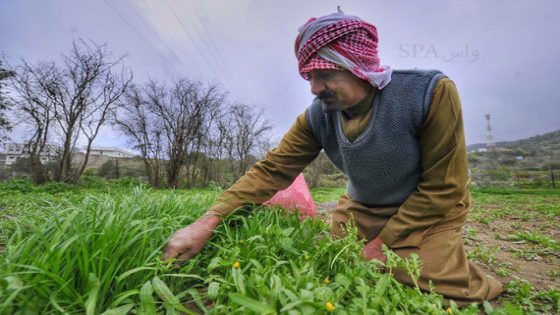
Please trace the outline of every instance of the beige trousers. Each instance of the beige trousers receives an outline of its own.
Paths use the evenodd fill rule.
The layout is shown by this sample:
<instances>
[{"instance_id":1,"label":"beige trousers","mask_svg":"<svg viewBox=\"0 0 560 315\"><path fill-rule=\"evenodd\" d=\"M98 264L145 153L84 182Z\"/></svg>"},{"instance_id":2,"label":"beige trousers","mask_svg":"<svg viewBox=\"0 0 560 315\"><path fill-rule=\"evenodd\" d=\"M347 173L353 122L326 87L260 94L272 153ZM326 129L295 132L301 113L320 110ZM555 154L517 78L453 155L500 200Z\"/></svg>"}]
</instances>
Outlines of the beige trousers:
<instances>
[{"instance_id":1,"label":"beige trousers","mask_svg":"<svg viewBox=\"0 0 560 315\"><path fill-rule=\"evenodd\" d=\"M468 260L463 246L462 229L470 202L469 198L465 203L461 203L456 207L464 207L451 212L460 213L452 218L446 219L425 231L411 234L406 240L391 248L398 255L403 258L407 258L410 254L416 253L422 261L422 269L418 284L422 290L428 291L431 280L435 291L448 299L452 299L460 306L466 306L473 302L480 302L493 299L503 291L503 285L496 279L488 276L478 267ZM369 241L375 238L398 208L371 208L353 200L346 194L341 197L333 215L333 237L342 237L346 234L344 226L348 224L354 224L358 230L358 236ZM396 269L394 275L397 280L405 284L412 285L412 278L403 270Z\"/></svg>"}]
</instances>

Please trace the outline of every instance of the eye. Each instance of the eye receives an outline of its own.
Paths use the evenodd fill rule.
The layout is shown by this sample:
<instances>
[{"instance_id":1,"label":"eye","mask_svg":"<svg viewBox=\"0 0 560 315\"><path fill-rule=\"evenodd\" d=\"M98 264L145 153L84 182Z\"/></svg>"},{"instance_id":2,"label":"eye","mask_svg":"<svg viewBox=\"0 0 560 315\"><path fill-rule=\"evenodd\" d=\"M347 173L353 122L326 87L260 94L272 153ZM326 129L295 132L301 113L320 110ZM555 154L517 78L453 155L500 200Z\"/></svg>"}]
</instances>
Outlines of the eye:
<instances>
[{"instance_id":1,"label":"eye","mask_svg":"<svg viewBox=\"0 0 560 315\"><path fill-rule=\"evenodd\" d=\"M325 81L331 80L334 75L335 74L331 71L316 71L315 73L309 72L308 75L308 79L311 80L314 78L318 80Z\"/></svg>"},{"instance_id":2,"label":"eye","mask_svg":"<svg viewBox=\"0 0 560 315\"><path fill-rule=\"evenodd\" d=\"M320 72L317 77L322 80L327 80L331 78L332 76L332 72Z\"/></svg>"}]
</instances>

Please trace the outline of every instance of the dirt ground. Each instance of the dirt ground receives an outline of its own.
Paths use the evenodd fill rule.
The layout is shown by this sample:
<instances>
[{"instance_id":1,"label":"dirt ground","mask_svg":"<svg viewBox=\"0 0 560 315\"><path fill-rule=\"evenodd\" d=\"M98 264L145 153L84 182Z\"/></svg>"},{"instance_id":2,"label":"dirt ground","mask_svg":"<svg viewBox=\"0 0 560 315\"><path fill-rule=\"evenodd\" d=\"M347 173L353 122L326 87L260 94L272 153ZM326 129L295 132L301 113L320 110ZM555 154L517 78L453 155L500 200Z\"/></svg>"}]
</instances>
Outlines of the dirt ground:
<instances>
[{"instance_id":1,"label":"dirt ground","mask_svg":"<svg viewBox=\"0 0 560 315\"><path fill-rule=\"evenodd\" d=\"M560 203L560 196L534 199L526 198L517 203L507 197L499 198L482 198L478 204L471 209L467 224L464 229L464 237L465 247L470 259L475 262L490 275L497 278L505 284L513 280L527 280L535 290L543 290L553 288L560 289L560 221L554 212L548 213L540 211L542 205L548 202L556 208ZM326 202L318 205L319 217L330 222L332 211L336 206L336 202ZM511 203L515 203L515 207L511 207Z\"/></svg>"},{"instance_id":2,"label":"dirt ground","mask_svg":"<svg viewBox=\"0 0 560 315\"><path fill-rule=\"evenodd\" d=\"M509 240L508 235L512 235L516 231L507 220L498 220L490 226L476 222L468 222L467 227L478 231L475 237L465 236L465 246L472 259L488 273L506 283L517 278L529 281L536 290L541 290L560 287L560 256L558 252L535 251L533 245L524 241ZM541 222L524 222L524 230L543 233L541 232L550 229ZM489 248L489 255L495 255L495 258L486 259L477 257L479 253L476 246L483 246ZM559 232L549 231L555 234L555 240L559 241Z\"/></svg>"}]
</instances>

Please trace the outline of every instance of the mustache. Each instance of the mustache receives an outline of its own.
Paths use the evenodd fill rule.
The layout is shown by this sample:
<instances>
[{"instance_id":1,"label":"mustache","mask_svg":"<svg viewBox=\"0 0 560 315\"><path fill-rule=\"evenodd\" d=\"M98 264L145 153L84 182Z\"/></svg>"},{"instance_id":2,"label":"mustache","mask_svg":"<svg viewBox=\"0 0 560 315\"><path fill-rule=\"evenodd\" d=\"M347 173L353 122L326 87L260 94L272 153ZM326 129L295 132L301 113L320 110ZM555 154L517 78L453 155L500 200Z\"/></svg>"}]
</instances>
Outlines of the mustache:
<instances>
[{"instance_id":1,"label":"mustache","mask_svg":"<svg viewBox=\"0 0 560 315\"><path fill-rule=\"evenodd\" d=\"M336 94L334 91L330 90L325 90L321 92L317 95L318 100L319 99L322 100L322 101L326 99L333 98L337 95Z\"/></svg>"},{"instance_id":2,"label":"mustache","mask_svg":"<svg viewBox=\"0 0 560 315\"><path fill-rule=\"evenodd\" d=\"M330 99L335 99L336 95L335 91L329 90L324 90L317 95L317 97L321 102L322 100L322 109L324 113L333 113L341 110L340 105L337 103L329 104L324 102L325 100Z\"/></svg>"}]
</instances>

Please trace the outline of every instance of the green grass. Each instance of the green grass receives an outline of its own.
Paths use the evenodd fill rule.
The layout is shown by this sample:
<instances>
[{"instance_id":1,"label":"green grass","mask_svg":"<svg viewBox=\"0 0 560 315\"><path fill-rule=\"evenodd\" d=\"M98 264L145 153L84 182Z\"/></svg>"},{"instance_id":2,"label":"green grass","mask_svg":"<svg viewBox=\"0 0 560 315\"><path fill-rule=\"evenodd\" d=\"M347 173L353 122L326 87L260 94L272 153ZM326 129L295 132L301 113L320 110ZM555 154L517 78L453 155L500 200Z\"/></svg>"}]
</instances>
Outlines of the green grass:
<instances>
[{"instance_id":1,"label":"green grass","mask_svg":"<svg viewBox=\"0 0 560 315\"><path fill-rule=\"evenodd\" d=\"M363 261L360 254L361 244L355 240L355 233L343 240L331 241L326 223L318 220L306 220L301 224L296 214L285 214L280 210L255 208L253 212L232 216L218 230L210 245L198 256L177 270L173 264L165 264L159 259L166 241L173 231L195 220L209 205L216 196L214 192L163 192L136 188L131 191L86 194L81 198L66 199L62 196L43 202L31 202L25 215L13 218L15 225L0 221L2 227L10 231L0 263L0 314L46 314L53 313L84 314L117 313L190 312L193 308L212 314L237 313L326 313L328 303L335 307L338 314L353 314L367 309L381 313L399 310L407 313L418 310L430 314L444 313L443 299L439 295L422 293L416 288L403 286L386 273L379 272L376 263ZM407 268L417 275L418 261L404 261L390 254L388 268ZM473 313L476 309L467 309L463 313ZM29 214L34 210L38 211L36 217Z\"/></svg>"},{"instance_id":2,"label":"green grass","mask_svg":"<svg viewBox=\"0 0 560 315\"><path fill-rule=\"evenodd\" d=\"M312 196L317 205L318 205L325 202L337 202L340 197L346 192L346 188L315 188L311 190L311 192Z\"/></svg>"},{"instance_id":3,"label":"green grass","mask_svg":"<svg viewBox=\"0 0 560 315\"><path fill-rule=\"evenodd\" d=\"M351 231L347 238L335 241L330 240L328 224L319 220L300 221L297 215L284 213L281 209L253 208L227 218L203 252L179 268L171 263L161 262L162 250L172 232L192 222L207 208L220 192L211 190L152 190L132 185L112 184L90 187L28 187L23 183L12 182L0 187L2 213L0 219L0 239L4 248L0 256L0 314L155 314L191 313L195 310L211 314L324 314L335 308L335 314L388 314L409 313L446 314L442 296L399 284L391 275L393 268L404 268L417 278L420 262L416 260L404 261L388 251L387 273L381 273L376 262L364 262L360 253L363 245L356 241L356 231ZM511 294L519 294L521 302L506 306L512 311L530 310L530 302L539 299L557 303L557 291L536 293L521 286L511 288ZM345 189L315 189L312 193L318 202L336 201ZM476 314L479 308L473 307L459 310L453 305L454 314ZM479 252L482 259L491 261L492 253ZM494 314L506 314L504 309L490 310Z\"/></svg>"},{"instance_id":4,"label":"green grass","mask_svg":"<svg viewBox=\"0 0 560 315\"><path fill-rule=\"evenodd\" d=\"M86 196L79 202L74 203L69 200L61 200L42 209L39 215L32 217L17 217L11 221L8 229L12 229L1 262L2 277L7 285L1 292L0 313L19 309L39 313L60 310L77 313L81 311L92 314L100 310L119 306L121 300L126 300L146 282L166 269L159 261L163 244L175 228L191 222L204 211L214 196L210 194L169 194L165 196L151 195L137 187L133 192L98 196Z\"/></svg>"}]
</instances>

